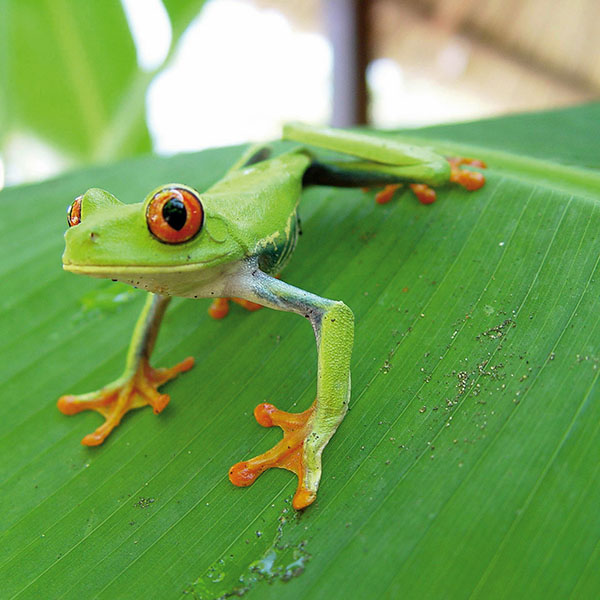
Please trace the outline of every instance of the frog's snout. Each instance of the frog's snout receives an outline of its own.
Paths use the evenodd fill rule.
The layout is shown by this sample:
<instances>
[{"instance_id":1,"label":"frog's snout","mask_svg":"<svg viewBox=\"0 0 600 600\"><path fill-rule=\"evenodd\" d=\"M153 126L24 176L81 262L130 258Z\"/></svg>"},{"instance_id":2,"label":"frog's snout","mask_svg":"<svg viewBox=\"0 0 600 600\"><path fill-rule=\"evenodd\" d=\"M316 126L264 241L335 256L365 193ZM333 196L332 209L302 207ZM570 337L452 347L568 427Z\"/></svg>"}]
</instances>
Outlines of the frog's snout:
<instances>
[{"instance_id":1,"label":"frog's snout","mask_svg":"<svg viewBox=\"0 0 600 600\"><path fill-rule=\"evenodd\" d=\"M77 197L67 209L67 220L69 227L73 227L79 225L83 219L100 210L117 206L122 204L118 199L108 192L97 188L90 188L84 194Z\"/></svg>"},{"instance_id":2,"label":"frog's snout","mask_svg":"<svg viewBox=\"0 0 600 600\"><path fill-rule=\"evenodd\" d=\"M124 230L132 231L131 222L123 218L123 211L127 212L128 207L106 191L96 188L91 188L75 199L68 209L67 218L69 227L65 233L65 250L62 259L65 266L88 264L97 264L103 261L108 261L111 257L120 256L126 238L123 234ZM129 212L134 212L134 205L130 205ZM111 232L116 232L111 243Z\"/></svg>"}]
</instances>

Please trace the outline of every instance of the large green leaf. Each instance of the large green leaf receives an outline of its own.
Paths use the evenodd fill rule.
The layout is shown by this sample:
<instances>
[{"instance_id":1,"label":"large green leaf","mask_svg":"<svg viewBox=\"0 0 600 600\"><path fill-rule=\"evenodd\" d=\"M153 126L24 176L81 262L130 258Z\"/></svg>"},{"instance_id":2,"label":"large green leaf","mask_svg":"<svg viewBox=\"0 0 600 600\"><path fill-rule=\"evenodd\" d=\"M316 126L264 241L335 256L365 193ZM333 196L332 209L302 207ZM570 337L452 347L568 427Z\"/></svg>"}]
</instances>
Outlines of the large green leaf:
<instances>
[{"instance_id":1,"label":"large green leaf","mask_svg":"<svg viewBox=\"0 0 600 600\"><path fill-rule=\"evenodd\" d=\"M280 432L262 429L253 421L252 407L266 400L293 411L309 406L315 390L315 349L309 325L293 315L264 310L249 315L237 307L220 323L207 317L207 302L176 300L167 315L154 357L157 364L170 364L190 354L198 358L195 369L165 387L173 401L159 418L146 409L129 416L101 448L81 448L78 440L100 423L96 413L65 417L55 409L58 395L95 389L120 373L129 336L144 297L109 283L63 273L60 266L65 205L89 186L104 186L125 201L136 201L160 182L180 180L202 188L216 180L241 152L236 147L171 158L146 158L75 173L38 185L5 190L0 196L4 218L0 221L2 298L0 366L2 385L1 585L3 598L176 598L184 593L210 599L245 588L250 598L593 598L599 590L599 367L598 279L600 211L597 174L572 163L578 148L587 147L588 166L599 167L599 141L581 125L599 119L599 104L569 111L519 117L526 129L513 131L511 150L534 147L527 130L546 132L535 152L537 162L504 153L493 137L510 118L429 130L426 136L443 138L442 147L459 143L476 126L490 163L487 186L475 194L447 188L433 206L419 205L408 193L382 208L361 190L307 190L302 205L304 233L285 280L325 296L346 300L357 320L351 411L324 454L324 475L317 502L299 516L289 507L295 479L285 471L268 471L252 488L236 489L226 480L229 465L272 446ZM542 160L563 151L562 166Z\"/></svg>"}]
</instances>

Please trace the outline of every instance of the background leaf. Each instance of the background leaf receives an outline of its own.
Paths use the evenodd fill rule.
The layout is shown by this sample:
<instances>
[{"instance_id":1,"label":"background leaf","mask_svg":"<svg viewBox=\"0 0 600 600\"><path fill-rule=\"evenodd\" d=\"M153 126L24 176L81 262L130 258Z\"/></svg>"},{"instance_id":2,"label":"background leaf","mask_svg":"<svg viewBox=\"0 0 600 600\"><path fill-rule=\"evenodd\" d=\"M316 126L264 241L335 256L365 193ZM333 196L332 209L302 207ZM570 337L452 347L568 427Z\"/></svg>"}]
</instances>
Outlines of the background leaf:
<instances>
[{"instance_id":1,"label":"background leaf","mask_svg":"<svg viewBox=\"0 0 600 600\"><path fill-rule=\"evenodd\" d=\"M5 33L3 54L7 57L7 79L9 83L4 89L13 119L11 126L17 125L36 132L61 147L65 152L91 158L120 103L125 89L138 70L134 45L121 4L118 0L108 0L101 3L60 0L51 2L3 0L3 17ZM124 148L123 153L150 149L150 141L147 132L137 140L137 148Z\"/></svg>"},{"instance_id":2,"label":"background leaf","mask_svg":"<svg viewBox=\"0 0 600 600\"><path fill-rule=\"evenodd\" d=\"M127 202L139 201L152 186L179 179L203 189L217 179L242 151L236 147L165 159L149 157L81 171L42 184L5 190L0 195L7 217L0 222L2 284L0 369L3 393L0 446L2 452L0 581L6 598L176 598L185 593L206 599L245 589L249 598L516 598L592 598L599 588L599 416L598 232L600 224L596 173L580 169L581 147L588 167L599 167L598 139L585 125L599 120L600 104L577 109L444 127L413 134L442 139L441 146L481 141L483 155L503 155L498 168L491 162L486 186L476 194L445 188L434 206L421 206L406 192L387 206L374 206L372 192L308 189L301 205L304 234L285 276L286 281L331 298L342 298L354 310L357 322L351 411L325 452L323 481L316 504L298 515L289 508L295 479L285 471L269 471L252 488L236 489L226 480L229 465L272 446L280 432L262 429L253 421L252 408L266 399L284 409L300 410L313 401L316 351L309 326L292 315L263 310L250 315L235 306L226 320L216 323L206 315L207 302L175 300L166 317L154 358L155 364L170 364L190 354L198 358L195 370L164 387L173 401L159 418L146 409L129 416L101 448L82 448L78 441L101 422L96 414L61 416L54 403L61 394L95 389L120 374L131 329L144 298L139 292L122 296L123 287L61 272L60 264L66 205L89 186L105 187ZM527 159L503 152L509 129L511 151L522 149L542 160L561 151L562 165L546 162L547 178ZM572 175L569 183L556 187L557 172ZM544 132L534 153L531 131Z\"/></svg>"},{"instance_id":3,"label":"background leaf","mask_svg":"<svg viewBox=\"0 0 600 600\"><path fill-rule=\"evenodd\" d=\"M105 160L147 152L152 148L146 121L146 94L148 86L167 61L152 71L143 71L138 67L134 44L120 0L104 0L100 2L80 2L76 0L0 0L0 67L0 137L15 131L26 131L39 137L80 161ZM204 4L203 0L164 1L172 26L171 48L167 60L172 56L182 34Z\"/></svg>"},{"instance_id":4,"label":"background leaf","mask_svg":"<svg viewBox=\"0 0 600 600\"><path fill-rule=\"evenodd\" d=\"M164 6L170 18L174 39L178 39L183 33L194 17L198 14L206 0L162 0Z\"/></svg>"}]
</instances>

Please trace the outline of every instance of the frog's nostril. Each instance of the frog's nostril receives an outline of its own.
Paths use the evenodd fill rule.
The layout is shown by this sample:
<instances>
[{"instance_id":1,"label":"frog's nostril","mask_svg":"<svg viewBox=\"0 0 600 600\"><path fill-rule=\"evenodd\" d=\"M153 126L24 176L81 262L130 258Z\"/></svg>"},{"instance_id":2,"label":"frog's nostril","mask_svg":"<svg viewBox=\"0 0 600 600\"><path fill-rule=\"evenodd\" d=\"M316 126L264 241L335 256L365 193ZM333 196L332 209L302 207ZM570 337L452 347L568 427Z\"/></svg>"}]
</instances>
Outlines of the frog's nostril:
<instances>
[{"instance_id":1,"label":"frog's nostril","mask_svg":"<svg viewBox=\"0 0 600 600\"><path fill-rule=\"evenodd\" d=\"M89 235L91 241L95 241L99 236L97 233L92 231Z\"/></svg>"}]
</instances>

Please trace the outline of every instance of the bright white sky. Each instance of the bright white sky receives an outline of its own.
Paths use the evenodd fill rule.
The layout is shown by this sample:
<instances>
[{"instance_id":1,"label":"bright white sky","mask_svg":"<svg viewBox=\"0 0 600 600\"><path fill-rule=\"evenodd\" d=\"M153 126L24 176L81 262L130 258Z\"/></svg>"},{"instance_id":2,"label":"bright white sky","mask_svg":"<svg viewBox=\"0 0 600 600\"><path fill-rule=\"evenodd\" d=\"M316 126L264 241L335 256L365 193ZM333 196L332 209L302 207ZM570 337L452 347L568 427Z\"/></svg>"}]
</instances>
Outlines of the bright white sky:
<instances>
[{"instance_id":1,"label":"bright white sky","mask_svg":"<svg viewBox=\"0 0 600 600\"><path fill-rule=\"evenodd\" d=\"M169 153L278 137L284 121L295 120L326 124L331 118L332 49L324 35L296 31L279 11L255 6L251 0L213 0L206 3L202 11L183 36L174 61L152 84L148 99L149 122L157 152ZM398 62L384 57L371 62L366 73L371 92L371 121L377 127L394 127L426 124L469 116L480 109L478 100L466 94L456 94L430 79L414 73L405 74ZM161 64L168 51L170 36L169 20L160 0L122 0L133 30L141 67L151 69ZM439 59L445 61L444 70L455 68L464 69L467 61L466 49L460 44L450 43Z\"/></svg>"},{"instance_id":2,"label":"bright white sky","mask_svg":"<svg viewBox=\"0 0 600 600\"><path fill-rule=\"evenodd\" d=\"M149 91L148 100L149 123L157 152L169 153L278 137L283 122L293 119L319 123L327 123L329 116L332 55L329 43L323 36L294 30L288 21L278 11L261 9L244 0L214 0L206 3L201 13L184 34L171 65L156 78ZM167 43L156 44L156 40L168 40L170 35L169 21L159 0L122 0L133 28L141 66L150 69L161 63L168 49Z\"/></svg>"}]
</instances>

